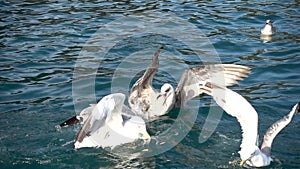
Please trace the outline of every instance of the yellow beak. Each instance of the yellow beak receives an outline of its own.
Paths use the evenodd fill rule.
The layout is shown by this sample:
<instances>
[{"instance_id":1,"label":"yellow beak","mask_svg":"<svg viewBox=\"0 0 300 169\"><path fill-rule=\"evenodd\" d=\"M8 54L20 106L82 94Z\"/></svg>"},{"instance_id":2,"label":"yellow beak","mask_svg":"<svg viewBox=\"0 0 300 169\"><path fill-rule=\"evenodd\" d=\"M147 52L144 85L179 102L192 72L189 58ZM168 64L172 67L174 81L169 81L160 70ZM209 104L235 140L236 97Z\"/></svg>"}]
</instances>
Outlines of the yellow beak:
<instances>
[{"instance_id":1,"label":"yellow beak","mask_svg":"<svg viewBox=\"0 0 300 169\"><path fill-rule=\"evenodd\" d=\"M146 140L151 140L151 137L146 131L145 136Z\"/></svg>"},{"instance_id":2,"label":"yellow beak","mask_svg":"<svg viewBox=\"0 0 300 169\"><path fill-rule=\"evenodd\" d=\"M246 160L243 160L240 162L240 166L243 166L245 164Z\"/></svg>"}]
</instances>

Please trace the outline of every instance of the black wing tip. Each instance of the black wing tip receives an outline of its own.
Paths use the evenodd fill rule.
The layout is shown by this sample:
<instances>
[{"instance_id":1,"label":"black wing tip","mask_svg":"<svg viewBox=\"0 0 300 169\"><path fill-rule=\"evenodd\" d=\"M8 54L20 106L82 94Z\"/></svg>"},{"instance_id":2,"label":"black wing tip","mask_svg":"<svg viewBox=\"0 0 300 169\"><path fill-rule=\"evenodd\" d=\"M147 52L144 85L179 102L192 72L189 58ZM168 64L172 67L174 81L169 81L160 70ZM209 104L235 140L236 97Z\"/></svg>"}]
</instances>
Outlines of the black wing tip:
<instances>
[{"instance_id":1,"label":"black wing tip","mask_svg":"<svg viewBox=\"0 0 300 169\"><path fill-rule=\"evenodd\" d=\"M73 125L79 122L79 119L78 121L77 116L73 116L73 117L67 120L59 125L61 127L66 127L70 125Z\"/></svg>"},{"instance_id":2,"label":"black wing tip","mask_svg":"<svg viewBox=\"0 0 300 169\"><path fill-rule=\"evenodd\" d=\"M300 112L300 102L298 102L296 108L296 112Z\"/></svg>"},{"instance_id":3,"label":"black wing tip","mask_svg":"<svg viewBox=\"0 0 300 169\"><path fill-rule=\"evenodd\" d=\"M163 50L165 45L161 45L159 48L159 50L158 48L154 55L154 57L158 57L159 53L160 55L161 50Z\"/></svg>"},{"instance_id":4,"label":"black wing tip","mask_svg":"<svg viewBox=\"0 0 300 169\"><path fill-rule=\"evenodd\" d=\"M161 45L159 49L155 52L155 56L158 56L162 49L163 50L165 46L166 45Z\"/></svg>"},{"instance_id":5,"label":"black wing tip","mask_svg":"<svg viewBox=\"0 0 300 169\"><path fill-rule=\"evenodd\" d=\"M152 60L149 66L147 67L149 68L153 68L158 69L159 61L159 59L158 58L161 51L164 47L164 45L162 45L154 54L152 58Z\"/></svg>"}]
</instances>

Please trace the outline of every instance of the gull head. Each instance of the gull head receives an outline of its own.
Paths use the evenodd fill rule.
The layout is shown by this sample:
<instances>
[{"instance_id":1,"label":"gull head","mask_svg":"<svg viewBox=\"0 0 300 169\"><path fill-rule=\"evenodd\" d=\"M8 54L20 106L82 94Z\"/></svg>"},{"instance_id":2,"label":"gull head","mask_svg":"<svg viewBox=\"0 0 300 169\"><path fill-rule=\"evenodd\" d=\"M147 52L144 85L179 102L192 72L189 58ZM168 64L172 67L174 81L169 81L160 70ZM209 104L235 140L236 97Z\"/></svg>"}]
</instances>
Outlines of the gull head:
<instances>
[{"instance_id":1,"label":"gull head","mask_svg":"<svg viewBox=\"0 0 300 169\"><path fill-rule=\"evenodd\" d=\"M175 98L175 94L174 89L170 84L166 83L161 87L159 96L158 95L157 99L160 97L163 97L163 105L169 106L173 105Z\"/></svg>"},{"instance_id":2,"label":"gull head","mask_svg":"<svg viewBox=\"0 0 300 169\"><path fill-rule=\"evenodd\" d=\"M247 160L251 159L251 158L256 152L257 151L261 151L258 149L260 148L255 145L256 144L251 145L253 144L246 144L242 142L241 146L241 150L239 151L240 157L242 160L240 164L242 167L246 162Z\"/></svg>"},{"instance_id":3,"label":"gull head","mask_svg":"<svg viewBox=\"0 0 300 169\"><path fill-rule=\"evenodd\" d=\"M268 19L267 21L266 19L266 24L271 25L272 25L272 21Z\"/></svg>"},{"instance_id":4,"label":"gull head","mask_svg":"<svg viewBox=\"0 0 300 169\"><path fill-rule=\"evenodd\" d=\"M129 131L128 132L123 134L127 135L125 136L133 139L140 139L147 140L151 140L151 136L148 133L146 129L146 125L144 121L141 117L137 116L134 116L129 119L125 124L124 122L124 127L125 131Z\"/></svg>"},{"instance_id":5,"label":"gull head","mask_svg":"<svg viewBox=\"0 0 300 169\"><path fill-rule=\"evenodd\" d=\"M269 156L268 156L265 154L257 147L257 148L251 155L248 159L244 160L243 159L240 164L242 167L245 163L249 166L254 167L261 167L270 165L270 164L272 160L273 159Z\"/></svg>"}]
</instances>

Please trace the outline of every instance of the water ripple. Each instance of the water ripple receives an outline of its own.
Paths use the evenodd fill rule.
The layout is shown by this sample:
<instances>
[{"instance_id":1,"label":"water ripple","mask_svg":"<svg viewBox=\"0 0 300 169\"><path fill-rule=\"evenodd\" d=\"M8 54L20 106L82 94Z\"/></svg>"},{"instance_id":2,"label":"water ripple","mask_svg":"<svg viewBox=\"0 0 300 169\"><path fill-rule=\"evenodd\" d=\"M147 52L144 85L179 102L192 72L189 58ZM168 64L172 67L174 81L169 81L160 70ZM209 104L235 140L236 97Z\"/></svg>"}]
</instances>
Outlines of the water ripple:
<instances>
[{"instance_id":1,"label":"water ripple","mask_svg":"<svg viewBox=\"0 0 300 169\"><path fill-rule=\"evenodd\" d=\"M249 77L232 88L246 97L254 106L258 110L260 119L260 135L264 132L270 124L282 117L294 103L299 101L300 63L299 37L300 28L299 1L223 1L142 1L110 2L95 1L79 2L43 0L39 1L0 1L0 94L0 145L1 165L5 168L43 167L48 168L96 168L100 167L137 168L150 168L155 167L172 168L233 168L237 167L240 132L239 126L236 120L224 114L216 130L208 141L202 144L198 143L198 136L207 114L207 110L210 104L210 96L200 97L202 106L196 122L193 128L184 140L178 145L166 153L150 158L124 161L102 150L91 149L74 152L70 142L75 138L78 126L57 132L54 126L69 117L75 114L72 93L72 83L78 83L82 96L86 94L85 89L90 85L84 82L96 75L83 73L80 77L73 77L75 64L79 61L86 61L91 65L78 67L78 71L89 72L97 67L95 88L97 99L110 93L111 77L118 66L126 57L137 51L159 45L154 43L165 43L175 49L166 48L166 52L174 54L177 58L171 58L170 61L187 64L191 66L203 64L196 59L193 52L185 45L167 37L150 35L140 39L132 38L126 39L119 43L102 59L94 58L88 55L80 55L83 49L90 37L106 24L121 17L131 15L139 15L144 12L163 12L166 17L171 13L193 24L201 30L214 46L222 62L243 64L252 67L252 72ZM296 116L291 124L275 140L273 154L276 160L270 168L296 168L300 165L299 160L300 155L299 144L300 136L294 133L299 133L299 118ZM260 30L266 19L273 19L277 32L269 43L263 43L260 37ZM176 80L174 76L180 76L182 72L171 77L166 71L159 70L153 84L158 87L166 81L176 86ZM136 59L124 61L133 67L140 68L138 63L149 61L152 54L148 54ZM176 113L172 112L158 129L168 128L170 121L174 121ZM87 96L80 99L82 109L87 106L93 99ZM168 70L174 69L174 65L164 62L160 65ZM111 33L120 33L118 28L110 28ZM127 74L120 74L119 77L125 77ZM184 26L177 29L184 30ZM123 71L134 71L133 69Z\"/></svg>"}]
</instances>

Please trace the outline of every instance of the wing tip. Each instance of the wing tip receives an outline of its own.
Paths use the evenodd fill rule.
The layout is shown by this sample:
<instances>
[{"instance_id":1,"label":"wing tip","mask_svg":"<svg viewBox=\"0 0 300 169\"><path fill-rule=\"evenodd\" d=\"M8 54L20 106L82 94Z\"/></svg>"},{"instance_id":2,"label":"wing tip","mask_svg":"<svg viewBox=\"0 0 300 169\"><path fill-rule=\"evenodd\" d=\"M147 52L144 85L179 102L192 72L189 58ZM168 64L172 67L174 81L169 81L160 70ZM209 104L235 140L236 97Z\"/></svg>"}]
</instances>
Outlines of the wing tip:
<instances>
[{"instance_id":1,"label":"wing tip","mask_svg":"<svg viewBox=\"0 0 300 169\"><path fill-rule=\"evenodd\" d=\"M158 57L162 49L163 50L164 49L164 45L161 45L159 49L154 53L152 60L149 66L147 67L149 68L153 68L157 69L159 64L159 61Z\"/></svg>"},{"instance_id":2,"label":"wing tip","mask_svg":"<svg viewBox=\"0 0 300 169\"><path fill-rule=\"evenodd\" d=\"M296 107L295 112L298 112L299 114L300 110L300 102L299 102L295 105Z\"/></svg>"},{"instance_id":3,"label":"wing tip","mask_svg":"<svg viewBox=\"0 0 300 169\"><path fill-rule=\"evenodd\" d=\"M159 50L160 50L164 49L165 45L164 44L160 46Z\"/></svg>"},{"instance_id":4,"label":"wing tip","mask_svg":"<svg viewBox=\"0 0 300 169\"><path fill-rule=\"evenodd\" d=\"M78 120L77 116L73 116L73 117L58 125L61 127L66 127L72 125L73 125L79 122L79 118Z\"/></svg>"}]
</instances>

